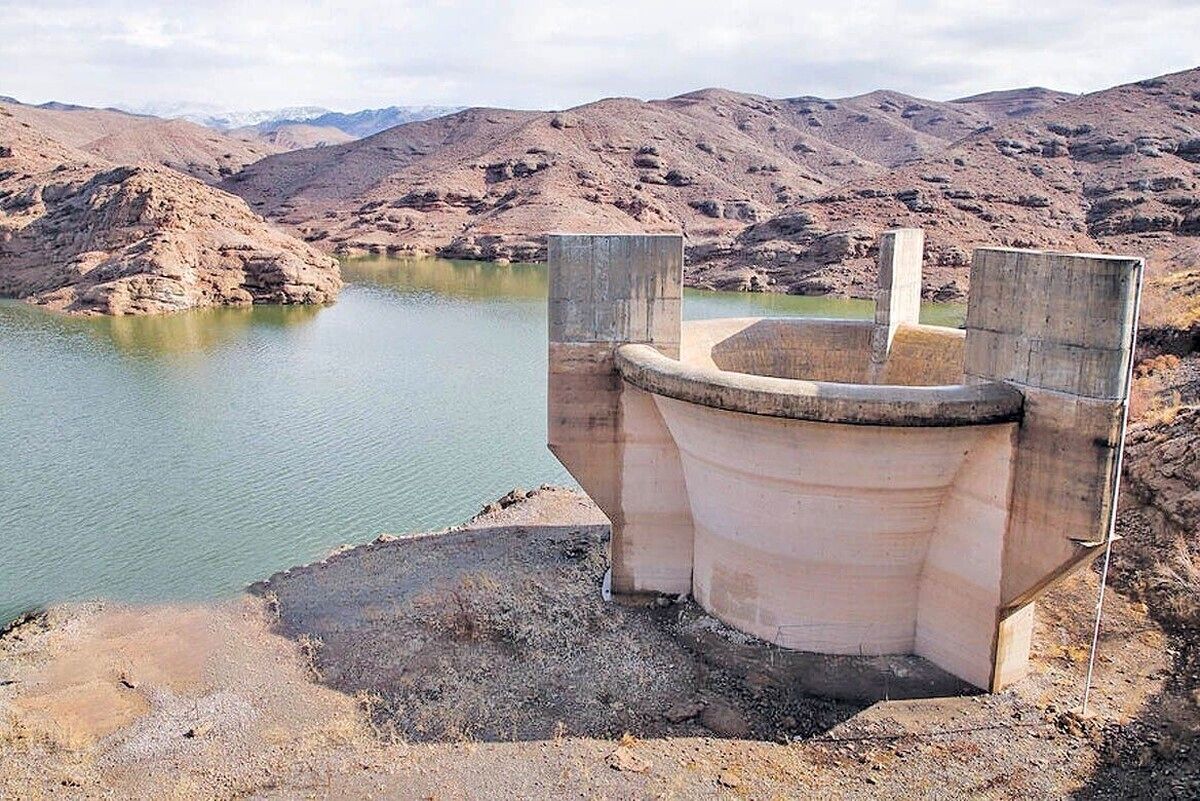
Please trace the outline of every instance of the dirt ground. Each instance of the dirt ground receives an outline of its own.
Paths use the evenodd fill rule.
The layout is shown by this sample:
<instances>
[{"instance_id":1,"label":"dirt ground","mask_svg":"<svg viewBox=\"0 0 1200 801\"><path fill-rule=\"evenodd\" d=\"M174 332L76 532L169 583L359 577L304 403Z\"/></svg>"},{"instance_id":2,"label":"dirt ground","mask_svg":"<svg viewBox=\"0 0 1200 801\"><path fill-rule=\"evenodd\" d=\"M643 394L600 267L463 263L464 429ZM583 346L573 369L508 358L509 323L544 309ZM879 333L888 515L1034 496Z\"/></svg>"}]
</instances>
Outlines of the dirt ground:
<instances>
[{"instance_id":1,"label":"dirt ground","mask_svg":"<svg viewBox=\"0 0 1200 801\"><path fill-rule=\"evenodd\" d=\"M1195 797L1199 792L1195 639L1165 630L1143 604L1109 591L1090 720L1076 717L1097 583L1093 571L1074 578L1039 605L1031 676L1004 694L975 694L919 658L873 656L832 658L782 651L726 628L686 599L652 598L617 604L601 599L608 533L604 519L588 500L568 490L547 488L510 497L460 528L431 534L388 537L276 575L234 601L217 605L129 607L102 603L57 607L12 626L0 639L0 798L519 798ZM1147 522L1132 508L1121 519L1132 538Z\"/></svg>"}]
</instances>

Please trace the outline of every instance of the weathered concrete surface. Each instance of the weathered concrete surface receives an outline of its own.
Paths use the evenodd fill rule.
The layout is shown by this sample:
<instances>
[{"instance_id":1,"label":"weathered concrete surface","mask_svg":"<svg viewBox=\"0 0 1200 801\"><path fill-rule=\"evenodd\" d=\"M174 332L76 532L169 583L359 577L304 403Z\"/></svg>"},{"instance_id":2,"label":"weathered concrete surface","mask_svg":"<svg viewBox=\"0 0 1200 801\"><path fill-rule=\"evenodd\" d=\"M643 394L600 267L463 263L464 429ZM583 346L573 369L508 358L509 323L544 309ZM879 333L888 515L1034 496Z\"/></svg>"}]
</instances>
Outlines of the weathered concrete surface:
<instances>
[{"instance_id":1,"label":"weathered concrete surface","mask_svg":"<svg viewBox=\"0 0 1200 801\"><path fill-rule=\"evenodd\" d=\"M888 346L897 327L902 324L915 324L919 323L924 233L919 229L898 229L884 232L881 237L878 260L879 272L874 321L876 326L888 328Z\"/></svg>"},{"instance_id":2,"label":"weathered concrete surface","mask_svg":"<svg viewBox=\"0 0 1200 801\"><path fill-rule=\"evenodd\" d=\"M730 624L780 645L829 653L917 653L979 687L998 690L1025 675L1036 597L1092 555L1109 536L1115 455L1122 439L1141 260L992 250L978 251L966 333L919 325L920 231L888 233L880 257L881 288L874 322L754 319L702 321L648 332L649 313L630 316L637 324L625 335L603 308L651 308L677 321L677 310L661 311L662 281L673 265L622 260L617 281L608 280L610 245L560 247L551 262L552 285L579 287L570 307L552 291L551 310L570 308L569 319L551 323L551 446L562 459L564 441L580 443L565 463L613 520L613 584L615 591L693 592L702 606ZM588 391L556 391L555 379L574 369L562 341L589 336ZM594 280L555 273L596 270ZM626 278L628 268L647 271L641 279ZM645 242L619 252L648 252Z\"/></svg>"},{"instance_id":3,"label":"weathered concrete surface","mask_svg":"<svg viewBox=\"0 0 1200 801\"><path fill-rule=\"evenodd\" d=\"M786 647L829 653L884 654L915 652L921 578L945 499L968 454L993 433L990 426L923 428L896 426L847 426L735 413L661 396L656 399L681 453L695 527L693 592L701 605L729 624ZM993 562L998 563L1000 548L996 537ZM1011 431L1014 422L997 426Z\"/></svg>"},{"instance_id":4,"label":"weathered concrete surface","mask_svg":"<svg viewBox=\"0 0 1200 801\"><path fill-rule=\"evenodd\" d=\"M891 385L942 385L957 384L963 381L962 369L965 332L938 326L902 324L895 332L882 373L878 379L879 383Z\"/></svg>"},{"instance_id":5,"label":"weathered concrete surface","mask_svg":"<svg viewBox=\"0 0 1200 801\"><path fill-rule=\"evenodd\" d=\"M692 533L690 515L676 449L650 398L626 390L614 366L614 348L625 342L644 343L674 357L679 354L683 255L682 236L670 235L602 236L551 234L548 241L549 279L549 330L548 447L612 521L613 590L620 592L651 590L680 593L691 591Z\"/></svg>"},{"instance_id":6,"label":"weathered concrete surface","mask_svg":"<svg viewBox=\"0 0 1200 801\"><path fill-rule=\"evenodd\" d=\"M921 229L898 229L884 232L881 237L878 259L878 272L870 369L872 383L876 380L888 358L897 329L902 325L919 325L924 234Z\"/></svg>"},{"instance_id":7,"label":"weathered concrete surface","mask_svg":"<svg viewBox=\"0 0 1200 801\"><path fill-rule=\"evenodd\" d=\"M1001 559L1009 506L1013 449L1017 434L1016 424L973 430L980 432L940 500L939 512L921 570L915 652L979 687L992 687L993 668L997 658L996 618L1000 600ZM1023 672L1026 657L1023 650L1019 660Z\"/></svg>"},{"instance_id":8,"label":"weathered concrete surface","mask_svg":"<svg viewBox=\"0 0 1200 801\"><path fill-rule=\"evenodd\" d=\"M1116 477L1115 463L1124 434L1138 296L1143 266L1142 259L980 249L973 260L964 370L974 380L1003 380L1021 389L1027 401L1017 447L1011 518L1005 541L1003 603L1014 609L1031 600L1046 584L1086 562L1109 536Z\"/></svg>"}]
</instances>

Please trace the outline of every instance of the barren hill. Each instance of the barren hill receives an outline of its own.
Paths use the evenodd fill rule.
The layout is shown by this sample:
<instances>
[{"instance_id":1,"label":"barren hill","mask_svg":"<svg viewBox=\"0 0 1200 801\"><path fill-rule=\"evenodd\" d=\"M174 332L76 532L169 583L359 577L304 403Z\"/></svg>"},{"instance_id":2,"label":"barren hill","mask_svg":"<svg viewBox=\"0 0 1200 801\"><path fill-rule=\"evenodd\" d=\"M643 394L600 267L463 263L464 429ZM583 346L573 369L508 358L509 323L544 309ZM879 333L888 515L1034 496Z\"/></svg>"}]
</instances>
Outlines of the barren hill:
<instances>
[{"instance_id":1,"label":"barren hill","mask_svg":"<svg viewBox=\"0 0 1200 801\"><path fill-rule=\"evenodd\" d=\"M989 116L967 105L922 101L889 91L833 101L810 98L780 100L710 88L659 102L614 97L561 112L530 112L472 109L442 118L400 126L348 145L271 156L228 179L223 186L325 249L350 253L363 251L426 252L478 258L539 258L544 251L544 233L554 229L629 231L683 230L694 243L734 234L748 224L765 219L794 202L817 196L845 182L881 174L907 159L944 149L947 144L989 123Z\"/></svg>"},{"instance_id":2,"label":"barren hill","mask_svg":"<svg viewBox=\"0 0 1200 801\"><path fill-rule=\"evenodd\" d=\"M49 136L32 125L39 117L0 104L0 296L18 296L49 307L79 313L149 313L201 306L271 302L323 302L333 300L341 285L336 262L269 225L237 198L164 166L118 165Z\"/></svg>"},{"instance_id":3,"label":"barren hill","mask_svg":"<svg viewBox=\"0 0 1200 801\"><path fill-rule=\"evenodd\" d=\"M986 115L995 122L1027 116L1075 99L1079 96L1042 87L1028 87L1028 88L987 92L953 100L952 103L970 106Z\"/></svg>"},{"instance_id":4,"label":"barren hill","mask_svg":"<svg viewBox=\"0 0 1200 801\"><path fill-rule=\"evenodd\" d=\"M835 292L868 295L873 279L872 244L881 230L896 226L924 227L927 235L927 290L939 297L957 297L964 292L970 248L982 244L1130 252L1152 255L1152 289L1169 283L1195 292L1200 218L1200 69L1095 92L977 132L942 150L883 173L853 181L818 197L800 199L774 218L747 227L733 241L694 248L694 280L715 286L761 286L805 293Z\"/></svg>"},{"instance_id":5,"label":"barren hill","mask_svg":"<svg viewBox=\"0 0 1200 801\"><path fill-rule=\"evenodd\" d=\"M129 164L149 164L169 167L208 182L215 182L268 155L286 149L265 140L227 135L185 120L168 120L118 111L57 104L34 106L12 102L0 102L0 107L16 121L37 130L58 141L111 162Z\"/></svg>"},{"instance_id":6,"label":"barren hill","mask_svg":"<svg viewBox=\"0 0 1200 801\"><path fill-rule=\"evenodd\" d=\"M990 122L989 116L969 105L930 101L887 90L880 90L859 96L834 100L806 97L780 102L781 110L789 115L798 115L814 134L833 144L852 150L865 159L890 167L942 150L949 143L970 134Z\"/></svg>"},{"instance_id":7,"label":"barren hill","mask_svg":"<svg viewBox=\"0 0 1200 801\"><path fill-rule=\"evenodd\" d=\"M927 289L935 297L956 298L964 292L970 248L983 243L1074 249L1118 249L1154 257L1149 316L1185 320L1196 308L1197 177L1200 145L1200 81L1195 70L1079 96L1033 87L936 102L882 90L855 97L775 99L711 88L656 102L612 98L558 113L471 109L447 117L396 127L354 143L270 156L231 177L222 185L327 251L420 252L475 258L541 259L546 231L681 231L687 236L692 282L713 287L866 295L872 285L874 240L886 226L913 225L927 229L930 259Z\"/></svg>"},{"instance_id":8,"label":"barren hill","mask_svg":"<svg viewBox=\"0 0 1200 801\"><path fill-rule=\"evenodd\" d=\"M266 128L251 126L230 130L227 135L240 139L261 141L273 146L276 151L284 151L326 146L353 141L355 137L337 128L330 126L321 126L300 122Z\"/></svg>"},{"instance_id":9,"label":"barren hill","mask_svg":"<svg viewBox=\"0 0 1200 801\"><path fill-rule=\"evenodd\" d=\"M607 99L561 112L529 112L471 109L447 117L395 127L358 142L267 157L226 180L223 186L324 249L337 252L426 252L474 258L536 259L544 255L544 233L555 229L629 231L683 230L692 246L727 240L746 227L849 183L878 177L911 161L931 157L996 122L1054 106L1069 96L1041 89L1016 90L950 102L929 101L888 90L834 100L811 97L777 99L719 89L705 89L664 100Z\"/></svg>"}]
</instances>

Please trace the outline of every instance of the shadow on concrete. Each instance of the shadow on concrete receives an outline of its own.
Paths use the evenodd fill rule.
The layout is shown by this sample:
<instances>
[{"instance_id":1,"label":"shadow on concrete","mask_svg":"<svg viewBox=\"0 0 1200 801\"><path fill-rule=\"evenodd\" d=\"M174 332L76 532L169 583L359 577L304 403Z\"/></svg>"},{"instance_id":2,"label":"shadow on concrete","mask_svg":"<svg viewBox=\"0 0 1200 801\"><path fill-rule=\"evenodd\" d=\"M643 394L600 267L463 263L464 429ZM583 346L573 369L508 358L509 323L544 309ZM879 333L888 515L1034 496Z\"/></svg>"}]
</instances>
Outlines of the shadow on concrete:
<instances>
[{"instance_id":1,"label":"shadow on concrete","mask_svg":"<svg viewBox=\"0 0 1200 801\"><path fill-rule=\"evenodd\" d=\"M727 628L689 600L660 597L604 602L600 590L608 559L608 526L536 526L474 527L435 535L381 540L275 576L250 588L277 611L279 631L301 644L319 681L359 698L382 736L417 741L470 739L487 741L542 740L559 736L612 737L709 736L783 741L821 734L878 700L974 693L973 689L919 658L902 656L829 656L788 651Z\"/></svg>"}]
</instances>

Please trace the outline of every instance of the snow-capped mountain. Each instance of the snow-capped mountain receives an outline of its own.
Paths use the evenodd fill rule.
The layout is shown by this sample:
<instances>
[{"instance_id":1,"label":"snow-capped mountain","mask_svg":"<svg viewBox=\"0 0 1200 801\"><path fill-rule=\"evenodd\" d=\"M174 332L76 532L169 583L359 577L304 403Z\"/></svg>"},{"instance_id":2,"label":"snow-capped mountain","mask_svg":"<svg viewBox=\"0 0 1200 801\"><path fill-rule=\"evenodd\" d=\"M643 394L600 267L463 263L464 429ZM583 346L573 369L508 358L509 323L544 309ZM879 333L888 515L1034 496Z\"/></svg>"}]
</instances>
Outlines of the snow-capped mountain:
<instances>
[{"instance_id":1,"label":"snow-capped mountain","mask_svg":"<svg viewBox=\"0 0 1200 801\"><path fill-rule=\"evenodd\" d=\"M434 118L459 111L463 107L431 106L394 106L378 109L368 109L355 112L337 112L316 106L297 106L266 110L238 111L223 110L213 105L171 102L119 107L125 111L171 119L183 119L223 131L242 128L251 128L260 135L273 133L283 127L298 124L336 128L355 138L361 138L400 124Z\"/></svg>"},{"instance_id":2,"label":"snow-capped mountain","mask_svg":"<svg viewBox=\"0 0 1200 801\"><path fill-rule=\"evenodd\" d=\"M328 109L315 106L298 106L267 110L235 111L224 110L215 105L180 102L161 102L118 107L132 113L151 115L168 119L182 119L221 130L253 126L274 121L303 122L327 113Z\"/></svg>"},{"instance_id":3,"label":"snow-capped mountain","mask_svg":"<svg viewBox=\"0 0 1200 801\"><path fill-rule=\"evenodd\" d=\"M294 122L302 121L310 125L336 128L356 138L366 137L397 125L424 120L447 115L462 110L462 107L424 106L393 106L380 109L369 109L351 113L329 112L303 120L273 121L256 126L267 130Z\"/></svg>"}]
</instances>

